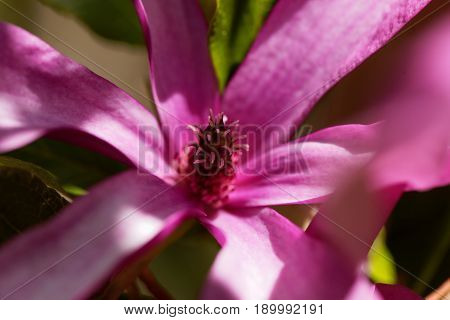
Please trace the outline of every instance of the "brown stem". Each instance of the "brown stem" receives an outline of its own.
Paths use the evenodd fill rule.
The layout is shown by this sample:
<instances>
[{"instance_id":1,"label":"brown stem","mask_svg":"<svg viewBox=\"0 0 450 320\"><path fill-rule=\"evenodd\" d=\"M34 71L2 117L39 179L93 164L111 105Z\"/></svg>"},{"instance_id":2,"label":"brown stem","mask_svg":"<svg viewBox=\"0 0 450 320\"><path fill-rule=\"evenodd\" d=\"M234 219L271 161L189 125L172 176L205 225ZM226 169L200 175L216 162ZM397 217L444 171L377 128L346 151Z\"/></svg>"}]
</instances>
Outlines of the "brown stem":
<instances>
[{"instance_id":1,"label":"brown stem","mask_svg":"<svg viewBox=\"0 0 450 320\"><path fill-rule=\"evenodd\" d=\"M148 289L153 295L156 299L161 300L172 300L173 298L169 292L160 284L152 273L148 268L145 268L141 273L139 277L144 283Z\"/></svg>"}]
</instances>

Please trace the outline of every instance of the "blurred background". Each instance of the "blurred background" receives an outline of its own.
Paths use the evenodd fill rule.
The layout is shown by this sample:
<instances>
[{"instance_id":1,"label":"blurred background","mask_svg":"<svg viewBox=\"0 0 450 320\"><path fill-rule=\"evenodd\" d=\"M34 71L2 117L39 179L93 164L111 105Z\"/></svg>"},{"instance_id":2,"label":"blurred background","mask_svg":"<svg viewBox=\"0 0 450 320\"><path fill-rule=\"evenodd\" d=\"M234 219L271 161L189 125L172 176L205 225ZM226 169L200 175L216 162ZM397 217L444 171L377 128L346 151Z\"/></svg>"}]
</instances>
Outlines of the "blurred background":
<instances>
[{"instance_id":1,"label":"blurred background","mask_svg":"<svg viewBox=\"0 0 450 320\"><path fill-rule=\"evenodd\" d=\"M97 0L0 0L0 20L18 25L36 35L55 48L123 89L152 110L149 87L147 53L135 14L128 0L101 1ZM423 193L408 193L403 196L387 225L375 245L376 251L381 252L386 259L372 252L369 258L368 272L374 281L405 284L423 296L429 294L450 276L450 188L446 187ZM331 125L368 120L357 116L364 111L384 88L386 80L397 75L388 74L391 66L400 64L405 54L405 45L443 12L433 12L446 1L436 0L424 12L406 27L407 32L371 57L324 96L306 121L315 131ZM22 149L12 152L8 156L40 166L53 174L69 196L74 197L84 194L85 190L100 180L124 169L123 165L93 153L59 142L44 138ZM218 249L217 245L201 227L196 226L179 240L172 244L152 262L150 268L162 284L177 298L194 298L209 267ZM250 5L246 8L256 12L250 22L246 19L250 36L256 33L270 8L269 1L265 0L265 7ZM29 186L18 181L5 180L6 175L0 175L0 188L25 195ZM51 212L30 221L16 221L19 232L50 217L61 205L59 198L53 207L44 209ZM251 44L251 38L228 63L228 72L220 79L227 81ZM24 206L24 198L31 199L30 195L19 199L14 207L8 202L11 217L19 211L30 210L31 205ZM0 222L0 242L4 241L18 233ZM214 0L202 0L202 5L208 18L214 17ZM277 208L292 220L301 208ZM5 200L0 195L0 208L6 208ZM230 8L230 13L238 15L236 8Z\"/></svg>"}]
</instances>

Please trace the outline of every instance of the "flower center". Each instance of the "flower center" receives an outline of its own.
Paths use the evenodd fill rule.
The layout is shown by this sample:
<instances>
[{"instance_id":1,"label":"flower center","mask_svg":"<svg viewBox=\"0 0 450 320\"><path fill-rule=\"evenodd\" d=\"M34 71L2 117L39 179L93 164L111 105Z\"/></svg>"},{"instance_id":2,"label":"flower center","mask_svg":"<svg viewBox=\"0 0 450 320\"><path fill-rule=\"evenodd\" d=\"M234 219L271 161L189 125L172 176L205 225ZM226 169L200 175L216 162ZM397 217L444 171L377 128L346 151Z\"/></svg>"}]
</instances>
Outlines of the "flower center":
<instances>
[{"instance_id":1,"label":"flower center","mask_svg":"<svg viewBox=\"0 0 450 320\"><path fill-rule=\"evenodd\" d=\"M233 184L236 174L236 166L239 160L243 150L248 151L248 145L240 143L242 137L238 133L238 121L228 124L226 116L222 112L215 117L211 110L208 119L208 125L203 128L194 124L188 127L195 133L196 141L185 146L178 156L175 165L179 176L179 180L208 207L213 208L219 208L227 201L229 193L234 190Z\"/></svg>"}]
</instances>

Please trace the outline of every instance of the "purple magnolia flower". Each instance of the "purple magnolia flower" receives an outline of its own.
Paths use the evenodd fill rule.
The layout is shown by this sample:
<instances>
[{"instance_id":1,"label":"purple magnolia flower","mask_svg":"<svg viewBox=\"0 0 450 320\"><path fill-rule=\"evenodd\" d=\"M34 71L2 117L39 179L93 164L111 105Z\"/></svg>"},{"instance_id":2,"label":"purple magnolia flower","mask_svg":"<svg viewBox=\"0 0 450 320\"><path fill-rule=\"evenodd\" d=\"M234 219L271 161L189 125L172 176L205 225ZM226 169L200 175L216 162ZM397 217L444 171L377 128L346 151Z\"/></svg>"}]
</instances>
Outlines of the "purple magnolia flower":
<instances>
[{"instance_id":1,"label":"purple magnolia flower","mask_svg":"<svg viewBox=\"0 0 450 320\"><path fill-rule=\"evenodd\" d=\"M378 298L389 289L376 290L361 272L361 265L367 251L395 200L405 190L430 188L447 183L450 175L448 158L444 151L444 165L433 156L400 148L400 137L389 147L378 149L378 125L350 125L331 127L288 143L291 130L283 130L276 138L265 130L246 130L255 137L247 142L239 140L240 128L263 128L270 124L283 128L298 125L327 90L386 42L430 1L380 0L354 2L349 0L307 1L279 0L244 61L221 96L208 53L206 24L195 0L137 1L135 3L148 42L152 89L161 120L161 124L143 107L120 89L62 55L29 33L9 24L0 24L0 151L4 152L19 148L45 135L82 145L128 163L135 168L108 179L91 190L89 194L76 200L54 219L11 241L0 249L0 298L86 298L98 289L110 275L138 259L163 241L187 219L196 218L206 227L222 246L205 283L202 298L273 298L306 299ZM376 189L395 189L395 193L382 193L382 209L365 212L363 205L372 201L353 201L357 179L335 196L305 232L269 207L274 205L320 203L334 191L336 173L352 165L365 163L376 150L380 150L366 169L368 176L377 178ZM435 145L448 149L448 133L431 129L420 133L421 147L437 139L447 139ZM405 168L389 165L405 156L417 158L416 165ZM343 234L339 226L365 240L366 247ZM291 169L286 173L271 165L278 160ZM189 135L179 131L188 124L194 131ZM399 130L386 130L396 137ZM430 157L429 166L421 166ZM301 158L306 167L296 163Z\"/></svg>"}]
</instances>

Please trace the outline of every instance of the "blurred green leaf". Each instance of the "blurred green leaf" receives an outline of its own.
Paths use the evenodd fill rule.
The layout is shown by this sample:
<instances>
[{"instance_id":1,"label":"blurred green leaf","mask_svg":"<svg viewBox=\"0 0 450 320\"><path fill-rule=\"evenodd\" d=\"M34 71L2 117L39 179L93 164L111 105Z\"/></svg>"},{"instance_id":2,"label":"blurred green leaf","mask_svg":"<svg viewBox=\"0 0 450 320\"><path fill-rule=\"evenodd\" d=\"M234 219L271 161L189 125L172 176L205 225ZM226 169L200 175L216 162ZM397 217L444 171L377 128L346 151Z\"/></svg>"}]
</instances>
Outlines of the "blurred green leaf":
<instances>
[{"instance_id":1,"label":"blurred green leaf","mask_svg":"<svg viewBox=\"0 0 450 320\"><path fill-rule=\"evenodd\" d=\"M393 258L387 247L385 243L386 233L384 228L380 233L376 239L368 256L369 275L372 280L377 283L394 284L397 282L396 269Z\"/></svg>"},{"instance_id":2,"label":"blurred green leaf","mask_svg":"<svg viewBox=\"0 0 450 320\"><path fill-rule=\"evenodd\" d=\"M219 82L220 88L223 89L234 71L244 58L266 17L276 0L217 0L217 7L216 14L212 23L212 32L210 38L210 50L213 62Z\"/></svg>"},{"instance_id":3,"label":"blurred green leaf","mask_svg":"<svg viewBox=\"0 0 450 320\"><path fill-rule=\"evenodd\" d=\"M31 227L47 220L67 204L69 203L69 198L64 195L64 192L55 179L49 172L32 164L15 159L1 156L0 159L0 244L16 235L21 233Z\"/></svg>"},{"instance_id":4,"label":"blurred green leaf","mask_svg":"<svg viewBox=\"0 0 450 320\"><path fill-rule=\"evenodd\" d=\"M404 194L395 208L387 224L387 245L399 267L397 268L399 283L404 284L423 296L431 292L431 287L437 288L449 277L450 263L450 186L438 188L425 192L411 192Z\"/></svg>"},{"instance_id":5,"label":"blurred green leaf","mask_svg":"<svg viewBox=\"0 0 450 320\"><path fill-rule=\"evenodd\" d=\"M136 13L131 0L126 0L38 0L43 3L61 12L71 14L75 16L83 22L95 32L106 38L126 42L132 44L144 44L144 40Z\"/></svg>"},{"instance_id":6,"label":"blurred green leaf","mask_svg":"<svg viewBox=\"0 0 450 320\"><path fill-rule=\"evenodd\" d=\"M176 241L158 255L152 262L150 266L151 270L158 280L171 294L176 299L197 299L205 278L216 255L219 249L219 246L212 236L198 224L185 235Z\"/></svg>"},{"instance_id":7,"label":"blurred green leaf","mask_svg":"<svg viewBox=\"0 0 450 320\"><path fill-rule=\"evenodd\" d=\"M125 169L125 166L113 160L94 152L58 141L43 138L25 147L9 153L9 156L39 165L54 174L60 183L69 194L76 196L83 195L86 189L100 181Z\"/></svg>"}]
</instances>

